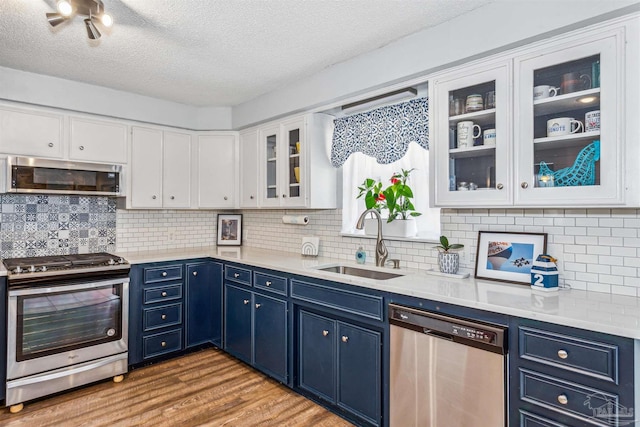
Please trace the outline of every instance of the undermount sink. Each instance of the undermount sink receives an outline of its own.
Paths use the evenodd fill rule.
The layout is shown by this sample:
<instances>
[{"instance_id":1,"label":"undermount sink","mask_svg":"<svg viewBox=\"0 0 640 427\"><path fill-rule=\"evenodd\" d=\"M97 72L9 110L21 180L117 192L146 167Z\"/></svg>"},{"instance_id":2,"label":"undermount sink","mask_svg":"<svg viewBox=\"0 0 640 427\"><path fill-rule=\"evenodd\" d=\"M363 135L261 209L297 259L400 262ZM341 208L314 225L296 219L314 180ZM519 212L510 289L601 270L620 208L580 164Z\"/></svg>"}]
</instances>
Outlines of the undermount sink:
<instances>
[{"instance_id":1,"label":"undermount sink","mask_svg":"<svg viewBox=\"0 0 640 427\"><path fill-rule=\"evenodd\" d=\"M372 279L379 280L385 280L398 277L403 276L403 274L393 273L376 270L372 270L341 265L330 266L317 268L318 270L347 275L355 276Z\"/></svg>"}]
</instances>

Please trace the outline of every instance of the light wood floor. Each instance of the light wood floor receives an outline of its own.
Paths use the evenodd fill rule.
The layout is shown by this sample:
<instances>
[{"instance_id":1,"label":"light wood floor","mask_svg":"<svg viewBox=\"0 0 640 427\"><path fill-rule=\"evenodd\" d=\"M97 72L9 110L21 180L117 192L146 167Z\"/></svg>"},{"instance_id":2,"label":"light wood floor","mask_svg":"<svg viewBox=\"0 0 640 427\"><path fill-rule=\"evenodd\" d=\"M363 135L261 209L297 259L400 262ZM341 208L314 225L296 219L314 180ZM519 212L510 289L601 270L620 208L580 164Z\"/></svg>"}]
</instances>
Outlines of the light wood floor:
<instances>
[{"instance_id":1,"label":"light wood floor","mask_svg":"<svg viewBox=\"0 0 640 427\"><path fill-rule=\"evenodd\" d=\"M306 426L323 427L352 425L318 405L300 396L273 380L253 370L235 359L216 349L206 349L175 359L132 371L118 384L108 381L40 400L27 403L23 411L17 414L10 414L8 409L0 409L0 426L45 426L152 426L156 427L173 426Z\"/></svg>"}]
</instances>

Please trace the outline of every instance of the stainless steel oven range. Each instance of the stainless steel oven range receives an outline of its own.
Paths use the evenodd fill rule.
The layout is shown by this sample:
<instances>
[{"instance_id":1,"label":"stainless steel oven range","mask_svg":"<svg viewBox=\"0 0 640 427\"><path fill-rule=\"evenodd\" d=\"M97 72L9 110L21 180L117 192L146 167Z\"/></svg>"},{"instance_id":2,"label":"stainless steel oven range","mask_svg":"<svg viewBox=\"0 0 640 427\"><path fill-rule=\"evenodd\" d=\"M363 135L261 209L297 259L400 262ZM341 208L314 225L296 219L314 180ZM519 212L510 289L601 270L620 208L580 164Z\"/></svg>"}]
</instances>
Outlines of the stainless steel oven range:
<instances>
[{"instance_id":1,"label":"stainless steel oven range","mask_svg":"<svg viewBox=\"0 0 640 427\"><path fill-rule=\"evenodd\" d=\"M128 307L129 265L124 259L105 253L89 254L5 259L3 262L8 271L7 367L6 404L14 412L21 410L23 402L85 384L111 377L118 382L127 371L128 359Z\"/></svg>"}]
</instances>

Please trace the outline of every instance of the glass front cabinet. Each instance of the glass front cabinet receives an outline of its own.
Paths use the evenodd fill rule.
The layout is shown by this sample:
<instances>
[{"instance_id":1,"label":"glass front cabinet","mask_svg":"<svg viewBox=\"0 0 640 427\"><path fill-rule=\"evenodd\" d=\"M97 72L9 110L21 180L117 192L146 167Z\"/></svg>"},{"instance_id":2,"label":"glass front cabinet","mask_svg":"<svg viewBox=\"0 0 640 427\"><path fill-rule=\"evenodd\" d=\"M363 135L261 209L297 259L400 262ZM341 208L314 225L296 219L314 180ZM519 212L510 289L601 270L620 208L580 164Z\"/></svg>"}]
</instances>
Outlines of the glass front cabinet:
<instances>
[{"instance_id":1,"label":"glass front cabinet","mask_svg":"<svg viewBox=\"0 0 640 427\"><path fill-rule=\"evenodd\" d=\"M534 48L519 51L517 55L503 56L503 61L460 67L456 71L443 73L431 80L432 120L432 135L434 182L433 205L444 207L491 206L569 207L574 206L612 206L634 203L628 192L625 200L624 140L624 56L625 40L623 27L590 33L586 36L566 37L555 42L540 43ZM633 155L633 150L626 149L626 155Z\"/></svg>"}]
</instances>

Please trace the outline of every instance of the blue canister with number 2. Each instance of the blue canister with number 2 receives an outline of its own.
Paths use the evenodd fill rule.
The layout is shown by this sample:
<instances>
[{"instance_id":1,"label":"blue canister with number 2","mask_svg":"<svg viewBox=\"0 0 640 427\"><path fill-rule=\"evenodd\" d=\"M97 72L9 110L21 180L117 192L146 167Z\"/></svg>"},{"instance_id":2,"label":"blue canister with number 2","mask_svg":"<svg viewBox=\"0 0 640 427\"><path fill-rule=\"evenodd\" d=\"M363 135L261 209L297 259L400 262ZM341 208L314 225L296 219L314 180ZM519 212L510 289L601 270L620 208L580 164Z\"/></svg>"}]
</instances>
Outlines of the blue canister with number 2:
<instances>
[{"instance_id":1,"label":"blue canister with number 2","mask_svg":"<svg viewBox=\"0 0 640 427\"><path fill-rule=\"evenodd\" d=\"M543 254L538 256L531 269L531 285L532 289L547 291L554 291L558 289L558 271L556 263L556 259L547 254Z\"/></svg>"}]
</instances>

